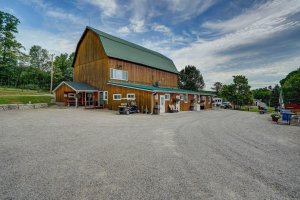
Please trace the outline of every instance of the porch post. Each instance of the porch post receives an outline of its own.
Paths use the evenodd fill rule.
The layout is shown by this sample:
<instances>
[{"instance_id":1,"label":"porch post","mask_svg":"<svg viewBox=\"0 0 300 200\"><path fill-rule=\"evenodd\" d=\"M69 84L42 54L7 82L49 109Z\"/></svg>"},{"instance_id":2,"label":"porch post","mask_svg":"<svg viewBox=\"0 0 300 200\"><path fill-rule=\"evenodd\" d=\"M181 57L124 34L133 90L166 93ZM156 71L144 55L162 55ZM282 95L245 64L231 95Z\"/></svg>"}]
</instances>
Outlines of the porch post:
<instances>
[{"instance_id":1,"label":"porch post","mask_svg":"<svg viewBox=\"0 0 300 200\"><path fill-rule=\"evenodd\" d=\"M86 106L86 99L87 101L86 97L87 95L86 94L88 93L84 92L85 96L85 108Z\"/></svg>"},{"instance_id":2,"label":"porch post","mask_svg":"<svg viewBox=\"0 0 300 200\"><path fill-rule=\"evenodd\" d=\"M78 92L76 92L75 103L75 107L78 108L78 97L77 96Z\"/></svg>"}]
</instances>

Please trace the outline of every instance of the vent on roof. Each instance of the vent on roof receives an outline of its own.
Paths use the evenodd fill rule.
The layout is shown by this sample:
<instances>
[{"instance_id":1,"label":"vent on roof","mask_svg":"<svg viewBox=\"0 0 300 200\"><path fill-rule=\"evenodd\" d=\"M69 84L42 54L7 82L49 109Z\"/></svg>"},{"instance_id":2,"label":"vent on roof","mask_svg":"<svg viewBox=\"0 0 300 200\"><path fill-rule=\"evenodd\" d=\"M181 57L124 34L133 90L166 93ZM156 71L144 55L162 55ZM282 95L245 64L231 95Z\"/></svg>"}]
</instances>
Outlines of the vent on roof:
<instances>
[{"instance_id":1,"label":"vent on roof","mask_svg":"<svg viewBox=\"0 0 300 200\"><path fill-rule=\"evenodd\" d=\"M158 81L156 82L154 82L153 85L155 87L160 87L160 82Z\"/></svg>"}]
</instances>

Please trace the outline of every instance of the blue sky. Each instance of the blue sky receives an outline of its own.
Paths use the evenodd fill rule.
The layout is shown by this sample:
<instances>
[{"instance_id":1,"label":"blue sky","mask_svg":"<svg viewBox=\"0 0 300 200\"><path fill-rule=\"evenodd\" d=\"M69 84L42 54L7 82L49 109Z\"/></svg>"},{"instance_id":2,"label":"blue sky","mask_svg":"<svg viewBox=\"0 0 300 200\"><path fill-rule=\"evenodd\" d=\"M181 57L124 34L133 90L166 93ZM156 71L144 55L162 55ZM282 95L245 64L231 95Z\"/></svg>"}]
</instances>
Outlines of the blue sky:
<instances>
[{"instance_id":1,"label":"blue sky","mask_svg":"<svg viewBox=\"0 0 300 200\"><path fill-rule=\"evenodd\" d=\"M51 0L0 0L0 9L14 15L20 19L18 39L27 50L33 45L37 44L56 54L74 51L77 43L86 26L89 25L103 31L130 41L159 52L171 58L179 70L186 65L195 65L203 75L208 90L215 81L230 83L233 75L241 74L246 75L252 88L262 87L276 84L291 71L300 67L300 0L276 0L272 1L256 0L143 0Z\"/></svg>"}]
</instances>

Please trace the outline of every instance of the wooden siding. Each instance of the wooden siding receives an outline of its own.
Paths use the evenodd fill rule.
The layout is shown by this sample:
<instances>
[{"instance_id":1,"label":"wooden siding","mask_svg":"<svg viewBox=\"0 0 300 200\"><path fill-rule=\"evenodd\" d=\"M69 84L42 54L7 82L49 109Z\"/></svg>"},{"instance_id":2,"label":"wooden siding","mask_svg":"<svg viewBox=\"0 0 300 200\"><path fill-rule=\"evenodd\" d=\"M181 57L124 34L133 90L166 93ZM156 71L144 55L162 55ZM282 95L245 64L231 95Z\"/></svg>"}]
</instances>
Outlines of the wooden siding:
<instances>
[{"instance_id":1,"label":"wooden siding","mask_svg":"<svg viewBox=\"0 0 300 200\"><path fill-rule=\"evenodd\" d=\"M161 86L170 87L177 87L178 75L176 74L152 68L137 64L121 60L113 58L109 58L109 68L113 68L120 69L127 71L128 71L128 81L129 83L133 83L151 85L155 82L159 81ZM110 78L109 76L106 78Z\"/></svg>"},{"instance_id":2,"label":"wooden siding","mask_svg":"<svg viewBox=\"0 0 300 200\"><path fill-rule=\"evenodd\" d=\"M108 108L114 110L118 110L118 106L122 104L120 103L128 103L132 100L128 100L126 99L128 93L132 93L135 94L135 101L137 104L137 105L141 112L147 107L148 111L152 110L151 109L151 98L152 94L151 92L133 89L123 87L115 86L110 85L108 89ZM121 94L121 95L123 99L121 100L113 100L113 94Z\"/></svg>"},{"instance_id":3,"label":"wooden siding","mask_svg":"<svg viewBox=\"0 0 300 200\"><path fill-rule=\"evenodd\" d=\"M61 85L55 92L55 94L56 102L64 102L64 98L65 100L64 95L66 93L75 92L74 90L67 85L65 84Z\"/></svg>"},{"instance_id":4,"label":"wooden siding","mask_svg":"<svg viewBox=\"0 0 300 200\"><path fill-rule=\"evenodd\" d=\"M87 32L83 39L79 45L75 62L74 63L74 81L86 83L91 85L101 90L105 90L108 76L108 58L105 53L102 45L99 38L96 34L91 31L87 31Z\"/></svg>"}]
</instances>

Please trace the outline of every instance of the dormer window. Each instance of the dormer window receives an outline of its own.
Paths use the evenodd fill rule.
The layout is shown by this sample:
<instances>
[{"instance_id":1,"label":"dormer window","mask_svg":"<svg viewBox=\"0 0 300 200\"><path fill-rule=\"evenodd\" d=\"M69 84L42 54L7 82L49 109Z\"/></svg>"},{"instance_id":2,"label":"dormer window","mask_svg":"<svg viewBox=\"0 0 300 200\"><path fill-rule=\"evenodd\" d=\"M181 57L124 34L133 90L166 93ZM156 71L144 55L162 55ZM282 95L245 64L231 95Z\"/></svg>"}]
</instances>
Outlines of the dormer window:
<instances>
[{"instance_id":1,"label":"dormer window","mask_svg":"<svg viewBox=\"0 0 300 200\"><path fill-rule=\"evenodd\" d=\"M117 69L110 68L110 79L123 80L128 81L128 71L121 70Z\"/></svg>"}]
</instances>

